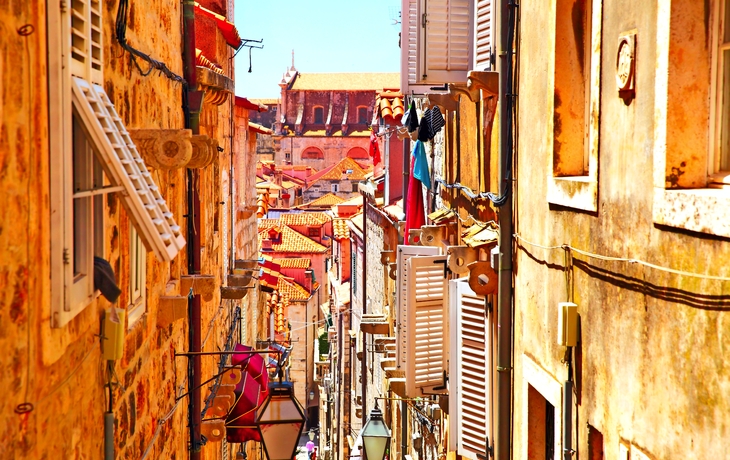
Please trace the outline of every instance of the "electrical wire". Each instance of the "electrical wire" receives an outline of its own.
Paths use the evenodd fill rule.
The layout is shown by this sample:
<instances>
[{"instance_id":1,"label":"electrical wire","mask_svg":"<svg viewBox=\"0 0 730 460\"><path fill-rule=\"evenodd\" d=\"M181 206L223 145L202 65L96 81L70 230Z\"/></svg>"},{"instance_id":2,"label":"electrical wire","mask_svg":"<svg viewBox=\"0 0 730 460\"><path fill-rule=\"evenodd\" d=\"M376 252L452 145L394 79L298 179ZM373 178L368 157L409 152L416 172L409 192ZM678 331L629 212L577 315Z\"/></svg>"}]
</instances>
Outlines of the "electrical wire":
<instances>
[{"instance_id":1,"label":"electrical wire","mask_svg":"<svg viewBox=\"0 0 730 460\"><path fill-rule=\"evenodd\" d=\"M558 249L570 251L592 258L605 261L621 262L640 265L662 271L678 275L710 280L723 281L730 281L729 277L716 276L712 275L707 275L684 271L662 266L644 261L640 259L608 256L594 253L577 248L567 244L556 246L547 246L532 242L523 238L518 234L513 234L514 238L528 245L547 250L554 250Z\"/></svg>"},{"instance_id":2,"label":"electrical wire","mask_svg":"<svg viewBox=\"0 0 730 460\"><path fill-rule=\"evenodd\" d=\"M172 72L164 62L158 61L152 58L146 54L134 48L127 43L126 35L127 23L127 14L129 6L129 0L120 0L116 20L116 38L122 48L131 54L131 60L142 76L146 77L154 70L158 70L169 79L187 86L187 83L184 78ZM146 71L142 69L137 60L137 57L147 62L150 65Z\"/></svg>"}]
</instances>

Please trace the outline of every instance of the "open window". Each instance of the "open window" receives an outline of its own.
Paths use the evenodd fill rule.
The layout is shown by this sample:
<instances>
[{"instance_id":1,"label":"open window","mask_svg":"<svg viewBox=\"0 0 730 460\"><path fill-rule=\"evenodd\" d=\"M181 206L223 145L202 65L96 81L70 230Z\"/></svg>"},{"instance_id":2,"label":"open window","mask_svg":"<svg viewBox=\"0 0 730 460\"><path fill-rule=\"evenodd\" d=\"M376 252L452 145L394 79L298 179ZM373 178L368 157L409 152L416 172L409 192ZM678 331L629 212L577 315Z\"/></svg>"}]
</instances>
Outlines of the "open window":
<instances>
[{"instance_id":1,"label":"open window","mask_svg":"<svg viewBox=\"0 0 730 460\"><path fill-rule=\"evenodd\" d=\"M324 108L320 106L316 106L313 110L313 124L323 124L324 122Z\"/></svg>"},{"instance_id":2,"label":"open window","mask_svg":"<svg viewBox=\"0 0 730 460\"><path fill-rule=\"evenodd\" d=\"M489 375L493 367L491 362L490 345L491 336L484 296L477 296L469 286L467 279L450 280L450 330L449 397L450 448L465 459L480 460L487 456L487 446L491 444L491 409L490 404L491 392Z\"/></svg>"},{"instance_id":3,"label":"open window","mask_svg":"<svg viewBox=\"0 0 730 460\"><path fill-rule=\"evenodd\" d=\"M597 211L598 181L598 144L601 81L601 32L602 0L557 0L555 5L554 54L550 75L554 94L549 101L554 116L549 117L551 154L548 159L548 199L550 203L588 211Z\"/></svg>"}]
</instances>

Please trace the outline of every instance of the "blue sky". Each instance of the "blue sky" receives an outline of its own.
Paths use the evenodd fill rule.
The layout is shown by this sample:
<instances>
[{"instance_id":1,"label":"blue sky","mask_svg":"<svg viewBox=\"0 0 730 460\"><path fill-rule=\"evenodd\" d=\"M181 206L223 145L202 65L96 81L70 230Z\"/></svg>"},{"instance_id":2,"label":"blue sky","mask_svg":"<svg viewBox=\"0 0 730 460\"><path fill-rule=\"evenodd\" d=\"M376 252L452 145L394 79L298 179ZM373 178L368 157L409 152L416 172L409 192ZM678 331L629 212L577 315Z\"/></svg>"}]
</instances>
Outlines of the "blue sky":
<instances>
[{"instance_id":1,"label":"blue sky","mask_svg":"<svg viewBox=\"0 0 730 460\"><path fill-rule=\"evenodd\" d=\"M235 23L241 37L245 39L264 39L264 48L252 50L252 73L248 73L249 64L248 49L242 49L236 57L236 95L251 98L277 98L280 94L279 81L291 63L291 51L295 53L295 68L303 73L340 72L399 72L398 36L400 25L392 25L399 14L401 0L237 0L235 4Z\"/></svg>"}]
</instances>

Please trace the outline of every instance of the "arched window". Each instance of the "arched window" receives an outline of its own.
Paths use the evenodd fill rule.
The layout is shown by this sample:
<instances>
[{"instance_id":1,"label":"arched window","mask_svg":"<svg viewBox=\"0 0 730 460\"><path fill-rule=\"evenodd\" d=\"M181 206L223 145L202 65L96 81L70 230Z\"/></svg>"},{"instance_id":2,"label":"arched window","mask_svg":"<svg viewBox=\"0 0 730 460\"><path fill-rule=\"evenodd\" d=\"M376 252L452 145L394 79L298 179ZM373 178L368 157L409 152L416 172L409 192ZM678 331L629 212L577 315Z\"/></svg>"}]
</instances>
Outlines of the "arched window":
<instances>
[{"instance_id":1,"label":"arched window","mask_svg":"<svg viewBox=\"0 0 730 460\"><path fill-rule=\"evenodd\" d=\"M324 156L323 151L316 147L307 147L302 153L301 158L304 159L324 159Z\"/></svg>"},{"instance_id":2,"label":"arched window","mask_svg":"<svg viewBox=\"0 0 730 460\"><path fill-rule=\"evenodd\" d=\"M323 124L324 122L324 108L320 106L316 107L314 107L313 118L313 123L316 124Z\"/></svg>"},{"instance_id":3,"label":"arched window","mask_svg":"<svg viewBox=\"0 0 730 460\"><path fill-rule=\"evenodd\" d=\"M354 159L368 159L369 157L368 153L364 148L360 147L353 147L348 151L347 156Z\"/></svg>"},{"instance_id":4,"label":"arched window","mask_svg":"<svg viewBox=\"0 0 730 460\"><path fill-rule=\"evenodd\" d=\"M368 122L368 114L367 107L363 106L359 106L357 110L358 116L358 123L363 124L367 124Z\"/></svg>"}]
</instances>

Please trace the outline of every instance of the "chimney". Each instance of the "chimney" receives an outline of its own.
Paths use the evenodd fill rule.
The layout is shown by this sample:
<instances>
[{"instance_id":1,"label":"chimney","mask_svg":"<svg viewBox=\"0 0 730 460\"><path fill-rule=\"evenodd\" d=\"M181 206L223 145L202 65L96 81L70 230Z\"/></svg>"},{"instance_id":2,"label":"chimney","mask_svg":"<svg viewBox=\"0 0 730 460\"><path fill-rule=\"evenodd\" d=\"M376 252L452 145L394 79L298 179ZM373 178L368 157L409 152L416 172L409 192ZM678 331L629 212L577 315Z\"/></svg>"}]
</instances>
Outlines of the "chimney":
<instances>
[{"instance_id":1,"label":"chimney","mask_svg":"<svg viewBox=\"0 0 730 460\"><path fill-rule=\"evenodd\" d=\"M313 289L313 282L314 274L313 269L309 269L305 270L305 286L304 286L307 291L311 293Z\"/></svg>"}]
</instances>

